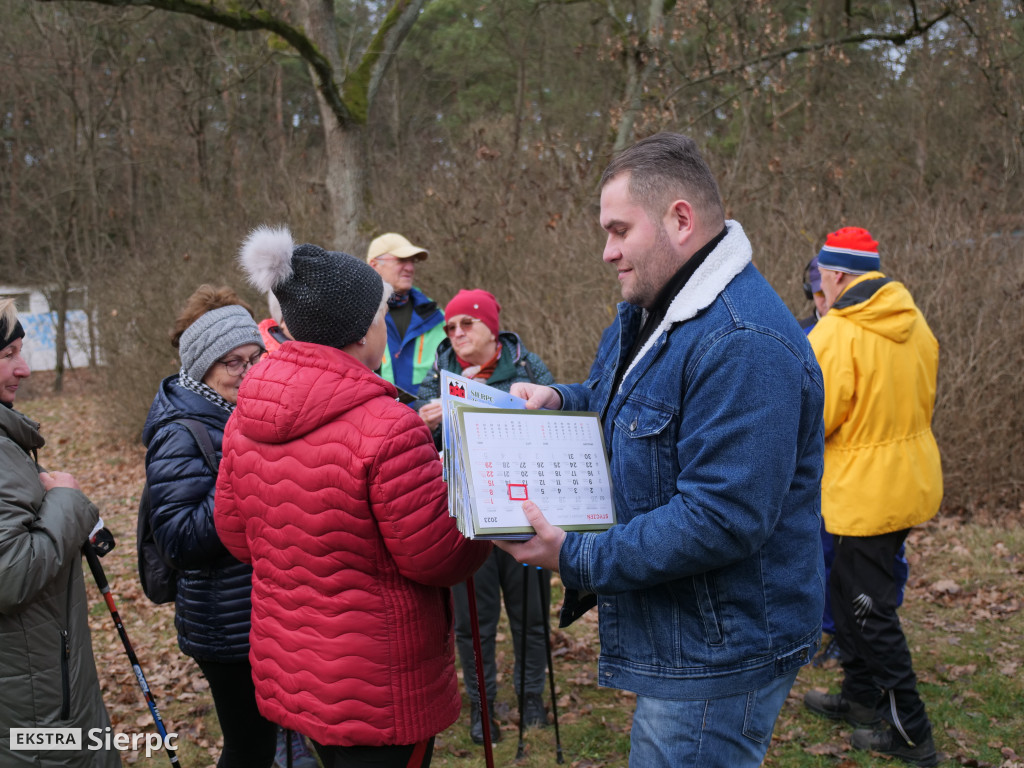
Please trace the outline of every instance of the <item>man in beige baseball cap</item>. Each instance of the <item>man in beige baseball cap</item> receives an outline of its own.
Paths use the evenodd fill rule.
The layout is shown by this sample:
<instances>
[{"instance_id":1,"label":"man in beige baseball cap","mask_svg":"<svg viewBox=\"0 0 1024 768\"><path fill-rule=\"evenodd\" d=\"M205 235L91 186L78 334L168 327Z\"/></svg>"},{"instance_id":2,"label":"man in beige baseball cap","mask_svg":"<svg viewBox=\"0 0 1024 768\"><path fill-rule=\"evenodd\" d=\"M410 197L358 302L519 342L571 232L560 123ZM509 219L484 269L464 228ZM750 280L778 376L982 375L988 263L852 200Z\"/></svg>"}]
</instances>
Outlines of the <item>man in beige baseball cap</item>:
<instances>
[{"instance_id":1,"label":"man in beige baseball cap","mask_svg":"<svg viewBox=\"0 0 1024 768\"><path fill-rule=\"evenodd\" d=\"M394 290L386 319L388 335L388 344L380 369L380 375L408 393L415 394L422 380L433 364L438 345L445 338L443 310L437 304L412 285L417 264L427 259L429 251L413 244L401 234L390 232L373 239L368 249L366 260Z\"/></svg>"}]
</instances>

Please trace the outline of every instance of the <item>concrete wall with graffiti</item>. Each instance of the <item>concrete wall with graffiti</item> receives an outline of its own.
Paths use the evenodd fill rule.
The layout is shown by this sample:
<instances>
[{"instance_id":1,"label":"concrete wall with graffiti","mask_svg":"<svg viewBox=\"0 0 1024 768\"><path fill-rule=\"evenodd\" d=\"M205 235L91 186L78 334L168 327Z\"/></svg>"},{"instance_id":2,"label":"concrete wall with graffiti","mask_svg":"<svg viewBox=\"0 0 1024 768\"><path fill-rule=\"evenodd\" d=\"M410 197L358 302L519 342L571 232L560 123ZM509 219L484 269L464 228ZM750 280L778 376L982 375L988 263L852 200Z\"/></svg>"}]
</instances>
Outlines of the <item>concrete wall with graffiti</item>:
<instances>
[{"instance_id":1,"label":"concrete wall with graffiti","mask_svg":"<svg viewBox=\"0 0 1024 768\"><path fill-rule=\"evenodd\" d=\"M44 295L39 291L22 287L0 285L0 298L12 298L16 300L19 318L26 332L23 355L32 370L53 370L56 366L57 313L51 311ZM64 361L66 368L84 368L90 365L90 341L88 315L84 309L76 308L67 312L66 333L68 354Z\"/></svg>"}]
</instances>

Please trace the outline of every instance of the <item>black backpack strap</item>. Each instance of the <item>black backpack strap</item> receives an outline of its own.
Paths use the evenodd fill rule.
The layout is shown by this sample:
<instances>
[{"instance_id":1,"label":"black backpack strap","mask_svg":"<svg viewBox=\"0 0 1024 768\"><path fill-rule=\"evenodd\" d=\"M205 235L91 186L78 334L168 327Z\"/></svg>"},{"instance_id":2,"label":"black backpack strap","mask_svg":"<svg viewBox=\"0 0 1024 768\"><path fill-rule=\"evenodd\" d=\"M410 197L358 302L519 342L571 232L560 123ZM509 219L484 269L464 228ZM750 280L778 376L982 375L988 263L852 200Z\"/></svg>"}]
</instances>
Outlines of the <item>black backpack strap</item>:
<instances>
[{"instance_id":1,"label":"black backpack strap","mask_svg":"<svg viewBox=\"0 0 1024 768\"><path fill-rule=\"evenodd\" d=\"M202 453L205 462L215 476L218 474L219 464L219 460L211 438L205 425L201 422L197 420L188 418L183 418L174 420L186 427L192 435L199 447Z\"/></svg>"}]
</instances>

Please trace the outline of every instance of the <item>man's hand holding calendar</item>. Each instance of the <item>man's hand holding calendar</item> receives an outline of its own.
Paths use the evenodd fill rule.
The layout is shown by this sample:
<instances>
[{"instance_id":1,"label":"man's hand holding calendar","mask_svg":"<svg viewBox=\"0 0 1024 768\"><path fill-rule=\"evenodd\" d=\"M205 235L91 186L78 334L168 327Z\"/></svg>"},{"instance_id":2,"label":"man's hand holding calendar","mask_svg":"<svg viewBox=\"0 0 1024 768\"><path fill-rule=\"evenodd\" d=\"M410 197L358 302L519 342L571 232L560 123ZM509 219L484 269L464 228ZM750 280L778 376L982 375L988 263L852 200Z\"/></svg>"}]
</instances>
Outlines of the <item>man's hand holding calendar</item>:
<instances>
[{"instance_id":1,"label":"man's hand holding calendar","mask_svg":"<svg viewBox=\"0 0 1024 768\"><path fill-rule=\"evenodd\" d=\"M545 408L553 410L561 409L562 399L558 392L552 387L524 382L517 382L511 385L510 395L526 400L525 408L532 410Z\"/></svg>"},{"instance_id":2,"label":"man's hand holding calendar","mask_svg":"<svg viewBox=\"0 0 1024 768\"><path fill-rule=\"evenodd\" d=\"M536 535L524 542L495 540L494 544L514 557L518 562L548 569L555 572L559 571L559 556L561 547L566 537L565 531L549 523L538 506L532 501L525 501L521 507L529 523L536 530ZM546 408L558 411L562 405L562 399L559 393L551 387L531 383L519 382L512 385L510 394L526 400L526 408L533 410Z\"/></svg>"},{"instance_id":3,"label":"man's hand holding calendar","mask_svg":"<svg viewBox=\"0 0 1024 768\"><path fill-rule=\"evenodd\" d=\"M505 551L521 563L546 568L557 573L559 569L559 556L561 547L566 537L566 532L560 528L551 525L544 516L539 507L533 501L525 501L521 507L529 523L536 531L536 535L523 542L503 540L495 540L494 545Z\"/></svg>"}]
</instances>

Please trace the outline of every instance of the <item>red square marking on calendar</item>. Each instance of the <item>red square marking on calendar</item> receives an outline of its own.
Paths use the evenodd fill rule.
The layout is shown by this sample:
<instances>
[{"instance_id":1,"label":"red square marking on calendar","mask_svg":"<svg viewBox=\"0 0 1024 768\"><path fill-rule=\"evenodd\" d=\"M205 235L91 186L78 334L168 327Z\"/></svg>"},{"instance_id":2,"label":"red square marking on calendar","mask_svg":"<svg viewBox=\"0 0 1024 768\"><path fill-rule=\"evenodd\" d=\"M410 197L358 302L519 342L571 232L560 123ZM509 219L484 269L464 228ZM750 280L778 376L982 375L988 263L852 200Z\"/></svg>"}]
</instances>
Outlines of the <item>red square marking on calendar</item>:
<instances>
[{"instance_id":1,"label":"red square marking on calendar","mask_svg":"<svg viewBox=\"0 0 1024 768\"><path fill-rule=\"evenodd\" d=\"M527 484L518 484L508 483L508 495L510 501L524 501L528 500Z\"/></svg>"}]
</instances>

